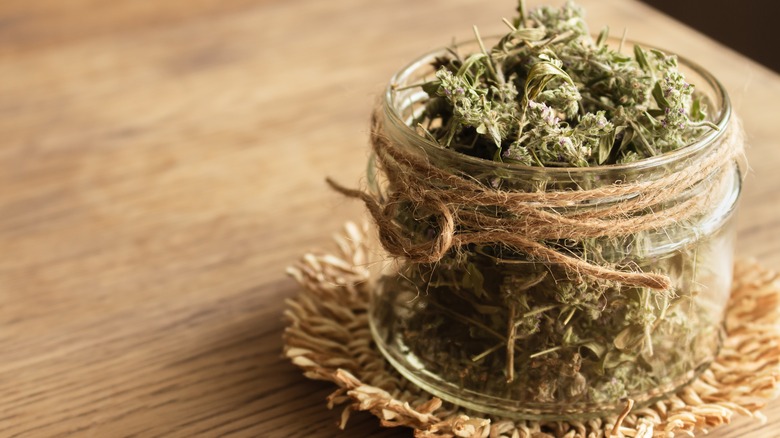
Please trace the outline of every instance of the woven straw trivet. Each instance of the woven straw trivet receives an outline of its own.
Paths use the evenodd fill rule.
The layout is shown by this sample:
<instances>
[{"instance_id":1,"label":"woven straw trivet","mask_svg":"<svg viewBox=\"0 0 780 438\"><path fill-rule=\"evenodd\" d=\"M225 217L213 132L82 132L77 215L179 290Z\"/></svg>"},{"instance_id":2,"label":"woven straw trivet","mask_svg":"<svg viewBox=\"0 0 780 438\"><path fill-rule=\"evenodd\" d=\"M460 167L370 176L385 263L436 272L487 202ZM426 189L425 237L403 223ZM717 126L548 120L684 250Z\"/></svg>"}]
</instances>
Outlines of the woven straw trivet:
<instances>
[{"instance_id":1,"label":"woven straw trivet","mask_svg":"<svg viewBox=\"0 0 780 438\"><path fill-rule=\"evenodd\" d=\"M669 398L642 409L632 410L628 407L621 415L581 421L557 422L520 421L468 416L459 408L432 397L401 377L383 357L373 343L366 314L369 292L366 287L367 269L366 229L347 223L343 234L335 236L338 253L307 254L288 271L303 287L297 298L289 300L285 314L290 323L285 333L285 355L304 371L306 378L334 382L339 388L328 397L328 407L347 404L342 414L340 428L344 427L352 410L371 411L385 427L407 426L414 429L416 437L557 438L635 437L639 438L689 436L729 423L734 413L766 421L759 411L776 394L780 379L780 327L778 323L778 305L780 298L779 276L750 261L740 261L735 266L734 282L726 323L727 338L716 362L695 381Z\"/></svg>"}]
</instances>

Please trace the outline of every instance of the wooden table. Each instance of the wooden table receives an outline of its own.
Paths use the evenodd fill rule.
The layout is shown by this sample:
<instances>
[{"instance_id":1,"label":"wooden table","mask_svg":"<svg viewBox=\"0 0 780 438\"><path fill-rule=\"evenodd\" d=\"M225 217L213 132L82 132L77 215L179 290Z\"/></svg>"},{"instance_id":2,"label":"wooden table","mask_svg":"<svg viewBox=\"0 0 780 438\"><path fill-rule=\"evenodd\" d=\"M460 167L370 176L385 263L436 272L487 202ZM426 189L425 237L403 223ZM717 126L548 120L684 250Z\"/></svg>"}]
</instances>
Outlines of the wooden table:
<instances>
[{"instance_id":1,"label":"wooden table","mask_svg":"<svg viewBox=\"0 0 780 438\"><path fill-rule=\"evenodd\" d=\"M283 272L303 251L326 246L343 221L360 217L361 207L328 191L322 179L330 174L345 182L357 182L365 167L368 110L393 71L424 50L469 36L474 23L486 34L504 31L499 18L513 15L514 3L465 0L410 1L218 0L153 2L69 0L4 0L0 5L0 436L159 436L228 435L282 437L300 436L410 436L408 431L380 431L373 417L356 415L342 435L335 428L338 414L324 408L331 386L306 380L281 354L283 300L296 293L296 286ZM704 65L725 83L748 131L753 170L744 193L739 228L739 253L757 256L768 266L780 269L780 160L778 111L780 77L637 2L584 0L594 30L608 23L617 35L627 26L629 37L672 48ZM780 426L780 402L767 407L768 425L739 421L713 437L778 437Z\"/></svg>"}]
</instances>

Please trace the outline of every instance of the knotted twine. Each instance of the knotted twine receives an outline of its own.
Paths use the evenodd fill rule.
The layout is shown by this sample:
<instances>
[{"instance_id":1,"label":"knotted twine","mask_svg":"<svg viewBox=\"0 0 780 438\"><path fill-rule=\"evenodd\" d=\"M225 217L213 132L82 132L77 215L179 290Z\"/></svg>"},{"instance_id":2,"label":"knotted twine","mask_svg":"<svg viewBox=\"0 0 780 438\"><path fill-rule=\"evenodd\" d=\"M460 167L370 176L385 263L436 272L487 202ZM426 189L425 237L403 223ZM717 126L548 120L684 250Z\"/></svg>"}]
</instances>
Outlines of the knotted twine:
<instances>
[{"instance_id":1,"label":"knotted twine","mask_svg":"<svg viewBox=\"0 0 780 438\"><path fill-rule=\"evenodd\" d=\"M664 290L673 287L668 276L650 272L629 271L593 263L573 254L554 249L547 242L563 239L570 240L623 236L649 230L659 230L707 212L716 200L712 197L714 190L701 190L684 200L676 202L682 195L741 157L743 152L744 135L738 120L732 113L730 124L717 140L713 151L705 152L703 158L690 160L684 168L653 179L621 182L592 189L537 191L510 191L488 186L467 175L452 172L432 165L424 154L411 152L407 146L396 143L385 132L381 108L372 113L370 143L380 168L387 179L390 189L388 196L345 187L328 178L329 185L341 194L363 201L375 223L382 246L390 255L418 263L434 263L442 259L450 249L473 244L499 244L547 264L556 264L573 273L635 286ZM425 208L437 222L438 233L433 238L422 242L412 239L396 220L397 210L405 202ZM601 201L607 198L624 199L596 209L561 209ZM506 213L499 216L486 212L501 211Z\"/></svg>"}]
</instances>

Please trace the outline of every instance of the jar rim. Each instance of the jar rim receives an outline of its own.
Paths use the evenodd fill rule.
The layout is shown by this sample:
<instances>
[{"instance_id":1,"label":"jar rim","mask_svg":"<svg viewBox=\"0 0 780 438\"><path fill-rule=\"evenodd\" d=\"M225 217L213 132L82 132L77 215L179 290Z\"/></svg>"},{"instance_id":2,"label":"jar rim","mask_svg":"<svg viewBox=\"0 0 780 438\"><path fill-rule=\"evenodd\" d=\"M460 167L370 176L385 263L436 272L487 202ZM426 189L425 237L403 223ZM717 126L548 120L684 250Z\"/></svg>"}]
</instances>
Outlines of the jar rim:
<instances>
[{"instance_id":1,"label":"jar rim","mask_svg":"<svg viewBox=\"0 0 780 438\"><path fill-rule=\"evenodd\" d=\"M719 112L712 122L717 126L717 130L710 130L694 140L674 150L651 157L628 163L579 167L542 167L488 160L457 152L418 134L404 121L395 104L395 94L398 90L399 84L403 84L413 72L430 64L438 56L453 49L476 43L476 40L468 40L428 52L412 61L393 75L385 90L383 101L385 116L398 125L404 127L419 140L419 144L425 152L433 151L464 163L483 166L488 165L499 169L529 173L542 173L548 176L597 173L602 172L632 172L654 169L685 160L705 150L717 142L725 133L732 116L731 102L723 84L705 68L687 58L666 50L643 44L643 48L662 50L665 54L676 56L678 63L701 77L714 93ZM611 37L606 39L612 43L618 42L636 45L641 43L631 40L624 40ZM497 36L483 38L488 41L497 40Z\"/></svg>"}]
</instances>

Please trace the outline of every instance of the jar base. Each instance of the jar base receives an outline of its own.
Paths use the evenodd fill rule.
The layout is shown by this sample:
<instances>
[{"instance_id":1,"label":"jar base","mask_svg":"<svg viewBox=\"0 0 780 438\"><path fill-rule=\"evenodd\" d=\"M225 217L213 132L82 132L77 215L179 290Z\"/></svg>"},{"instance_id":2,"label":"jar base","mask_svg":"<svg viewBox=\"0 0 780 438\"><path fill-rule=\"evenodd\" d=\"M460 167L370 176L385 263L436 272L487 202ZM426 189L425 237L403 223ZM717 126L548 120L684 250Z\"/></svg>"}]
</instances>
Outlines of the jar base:
<instances>
[{"instance_id":1,"label":"jar base","mask_svg":"<svg viewBox=\"0 0 780 438\"><path fill-rule=\"evenodd\" d=\"M406 379L424 391L443 400L472 411L494 416L518 420L553 421L600 418L621 413L625 408L627 401L623 399L616 400L612 403L582 403L568 404L565 409L558 404L529 403L491 396L466 389L442 379L422 366L414 367L412 363L422 363L411 351L404 355L391 348L383 341L373 318L369 318L369 327L375 344L385 359ZM651 405L695 381L703 373L708 369L717 356L720 349L719 344L713 357L677 379L639 397L632 397L635 410Z\"/></svg>"}]
</instances>

